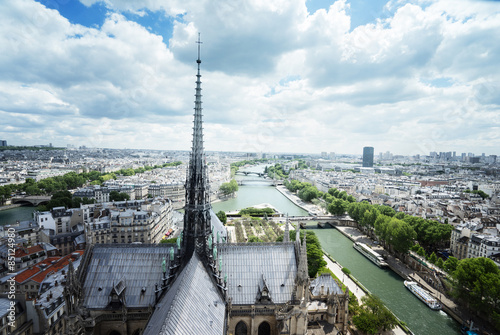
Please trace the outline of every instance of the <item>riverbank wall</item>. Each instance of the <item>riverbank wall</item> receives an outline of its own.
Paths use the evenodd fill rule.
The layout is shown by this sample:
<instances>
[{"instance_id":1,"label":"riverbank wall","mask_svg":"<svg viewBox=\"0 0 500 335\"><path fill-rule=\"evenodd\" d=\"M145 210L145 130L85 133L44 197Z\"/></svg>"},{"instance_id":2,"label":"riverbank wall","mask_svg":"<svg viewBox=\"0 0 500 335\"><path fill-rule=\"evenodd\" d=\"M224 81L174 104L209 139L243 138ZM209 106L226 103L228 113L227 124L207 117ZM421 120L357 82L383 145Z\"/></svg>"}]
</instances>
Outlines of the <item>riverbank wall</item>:
<instances>
[{"instance_id":1,"label":"riverbank wall","mask_svg":"<svg viewBox=\"0 0 500 335\"><path fill-rule=\"evenodd\" d=\"M23 206L20 204L13 204L11 205L1 206L0 209L0 211L6 210L19 207Z\"/></svg>"},{"instance_id":2,"label":"riverbank wall","mask_svg":"<svg viewBox=\"0 0 500 335\"><path fill-rule=\"evenodd\" d=\"M289 200L295 204L297 206L306 211L311 215L317 215L310 209L312 208L308 208L305 206L315 206L313 205L304 204L299 198L300 202L297 199L298 197L292 194L283 186L275 186L276 190L278 191Z\"/></svg>"}]
</instances>

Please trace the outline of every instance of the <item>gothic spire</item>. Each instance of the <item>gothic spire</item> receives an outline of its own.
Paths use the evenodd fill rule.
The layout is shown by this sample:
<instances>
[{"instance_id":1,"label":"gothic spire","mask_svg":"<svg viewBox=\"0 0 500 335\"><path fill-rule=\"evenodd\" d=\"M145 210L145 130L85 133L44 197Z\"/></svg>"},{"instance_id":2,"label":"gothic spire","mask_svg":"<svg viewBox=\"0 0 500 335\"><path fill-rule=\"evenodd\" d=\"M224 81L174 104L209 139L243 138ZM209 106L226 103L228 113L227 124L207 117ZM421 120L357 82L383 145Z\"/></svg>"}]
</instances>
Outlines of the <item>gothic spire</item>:
<instances>
[{"instance_id":1,"label":"gothic spire","mask_svg":"<svg viewBox=\"0 0 500 335\"><path fill-rule=\"evenodd\" d=\"M289 229L289 224L288 215L287 213L285 227L284 233L283 242L290 242Z\"/></svg>"},{"instance_id":2,"label":"gothic spire","mask_svg":"<svg viewBox=\"0 0 500 335\"><path fill-rule=\"evenodd\" d=\"M195 94L195 102L193 128L193 133L192 150L190 158L185 187L186 191L186 199L184 219L184 237L182 245L184 264L188 262L195 250L203 260L211 252L207 246L207 240L211 230L210 215L210 197L208 175L203 144L203 131L201 91L201 78L200 69L201 65L200 50L201 43L200 38L200 34L198 34L198 43L197 76Z\"/></svg>"},{"instance_id":3,"label":"gothic spire","mask_svg":"<svg viewBox=\"0 0 500 335\"><path fill-rule=\"evenodd\" d=\"M307 281L309 277L308 274L307 254L306 237L306 233L304 233L303 241L301 246L300 247L300 252L298 268L298 275L299 281L303 282Z\"/></svg>"}]
</instances>

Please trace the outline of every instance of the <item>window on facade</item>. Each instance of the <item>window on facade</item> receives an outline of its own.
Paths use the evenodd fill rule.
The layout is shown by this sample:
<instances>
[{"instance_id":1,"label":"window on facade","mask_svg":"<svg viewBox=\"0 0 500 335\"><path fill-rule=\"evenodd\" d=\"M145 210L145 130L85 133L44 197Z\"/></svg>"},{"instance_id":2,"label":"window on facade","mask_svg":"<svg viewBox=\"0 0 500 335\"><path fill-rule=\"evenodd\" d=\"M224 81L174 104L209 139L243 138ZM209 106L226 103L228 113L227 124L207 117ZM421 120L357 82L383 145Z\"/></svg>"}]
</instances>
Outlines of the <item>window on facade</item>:
<instances>
[{"instance_id":1,"label":"window on facade","mask_svg":"<svg viewBox=\"0 0 500 335\"><path fill-rule=\"evenodd\" d=\"M235 335L247 335L248 333L248 329L246 323L242 321L241 321L237 323L235 330Z\"/></svg>"},{"instance_id":2,"label":"window on facade","mask_svg":"<svg viewBox=\"0 0 500 335\"><path fill-rule=\"evenodd\" d=\"M258 331L258 335L271 335L271 328L269 323L265 321L259 325Z\"/></svg>"}]
</instances>

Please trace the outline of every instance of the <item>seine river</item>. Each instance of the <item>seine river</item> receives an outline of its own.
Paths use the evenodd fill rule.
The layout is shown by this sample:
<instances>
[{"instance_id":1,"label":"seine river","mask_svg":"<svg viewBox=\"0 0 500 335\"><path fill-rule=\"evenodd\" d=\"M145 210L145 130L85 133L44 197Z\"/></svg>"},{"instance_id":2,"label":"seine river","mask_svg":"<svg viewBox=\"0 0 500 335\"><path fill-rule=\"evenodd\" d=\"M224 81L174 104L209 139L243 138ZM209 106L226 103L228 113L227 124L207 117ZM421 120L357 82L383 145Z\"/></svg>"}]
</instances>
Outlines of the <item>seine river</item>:
<instances>
[{"instance_id":1,"label":"seine river","mask_svg":"<svg viewBox=\"0 0 500 335\"><path fill-rule=\"evenodd\" d=\"M23 207L18 207L6 210L0 211L0 225L14 224L18 221L24 221L32 219L32 214L36 207L29 207L21 206Z\"/></svg>"}]
</instances>

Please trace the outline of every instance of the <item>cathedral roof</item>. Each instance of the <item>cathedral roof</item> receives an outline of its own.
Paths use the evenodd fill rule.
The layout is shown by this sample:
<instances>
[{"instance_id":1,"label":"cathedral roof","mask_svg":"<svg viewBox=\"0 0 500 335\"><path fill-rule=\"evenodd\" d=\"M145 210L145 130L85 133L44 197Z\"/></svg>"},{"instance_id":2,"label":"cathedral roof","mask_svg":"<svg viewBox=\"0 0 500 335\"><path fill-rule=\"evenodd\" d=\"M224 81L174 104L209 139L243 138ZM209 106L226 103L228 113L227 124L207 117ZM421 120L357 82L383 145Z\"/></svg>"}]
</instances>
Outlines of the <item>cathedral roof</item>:
<instances>
[{"instance_id":1,"label":"cathedral roof","mask_svg":"<svg viewBox=\"0 0 500 335\"><path fill-rule=\"evenodd\" d=\"M310 286L311 292L313 296L317 296L327 294L327 292L331 294L335 293L336 294L342 294L344 293L337 282L335 280L330 274L322 274L311 282Z\"/></svg>"},{"instance_id":2,"label":"cathedral roof","mask_svg":"<svg viewBox=\"0 0 500 335\"><path fill-rule=\"evenodd\" d=\"M155 304L155 284L161 285L163 276L162 267L163 260L169 261L171 247L177 254L177 246L173 244L161 244L157 245L139 244L135 245L125 244L116 244L110 245L96 244L92 251L92 256L87 268L83 285L84 297L83 306L90 309L102 309L108 306L111 292L119 287L124 296L127 307L146 307Z\"/></svg>"},{"instance_id":3,"label":"cathedral roof","mask_svg":"<svg viewBox=\"0 0 500 335\"><path fill-rule=\"evenodd\" d=\"M260 285L264 276L266 284L273 302L277 304L285 303L291 300L294 289L295 280L297 273L297 263L295 253L295 247L293 243L256 243L254 244L218 244L217 249L222 260L222 274L227 276L228 294L232 299L232 304L254 304L260 291L259 285Z\"/></svg>"},{"instance_id":4,"label":"cathedral roof","mask_svg":"<svg viewBox=\"0 0 500 335\"><path fill-rule=\"evenodd\" d=\"M225 334L225 303L221 296L217 287L203 265L198 255L195 252L189 262L175 281L167 293L159 302L145 330L144 335L168 335L199 334L208 335Z\"/></svg>"}]
</instances>

